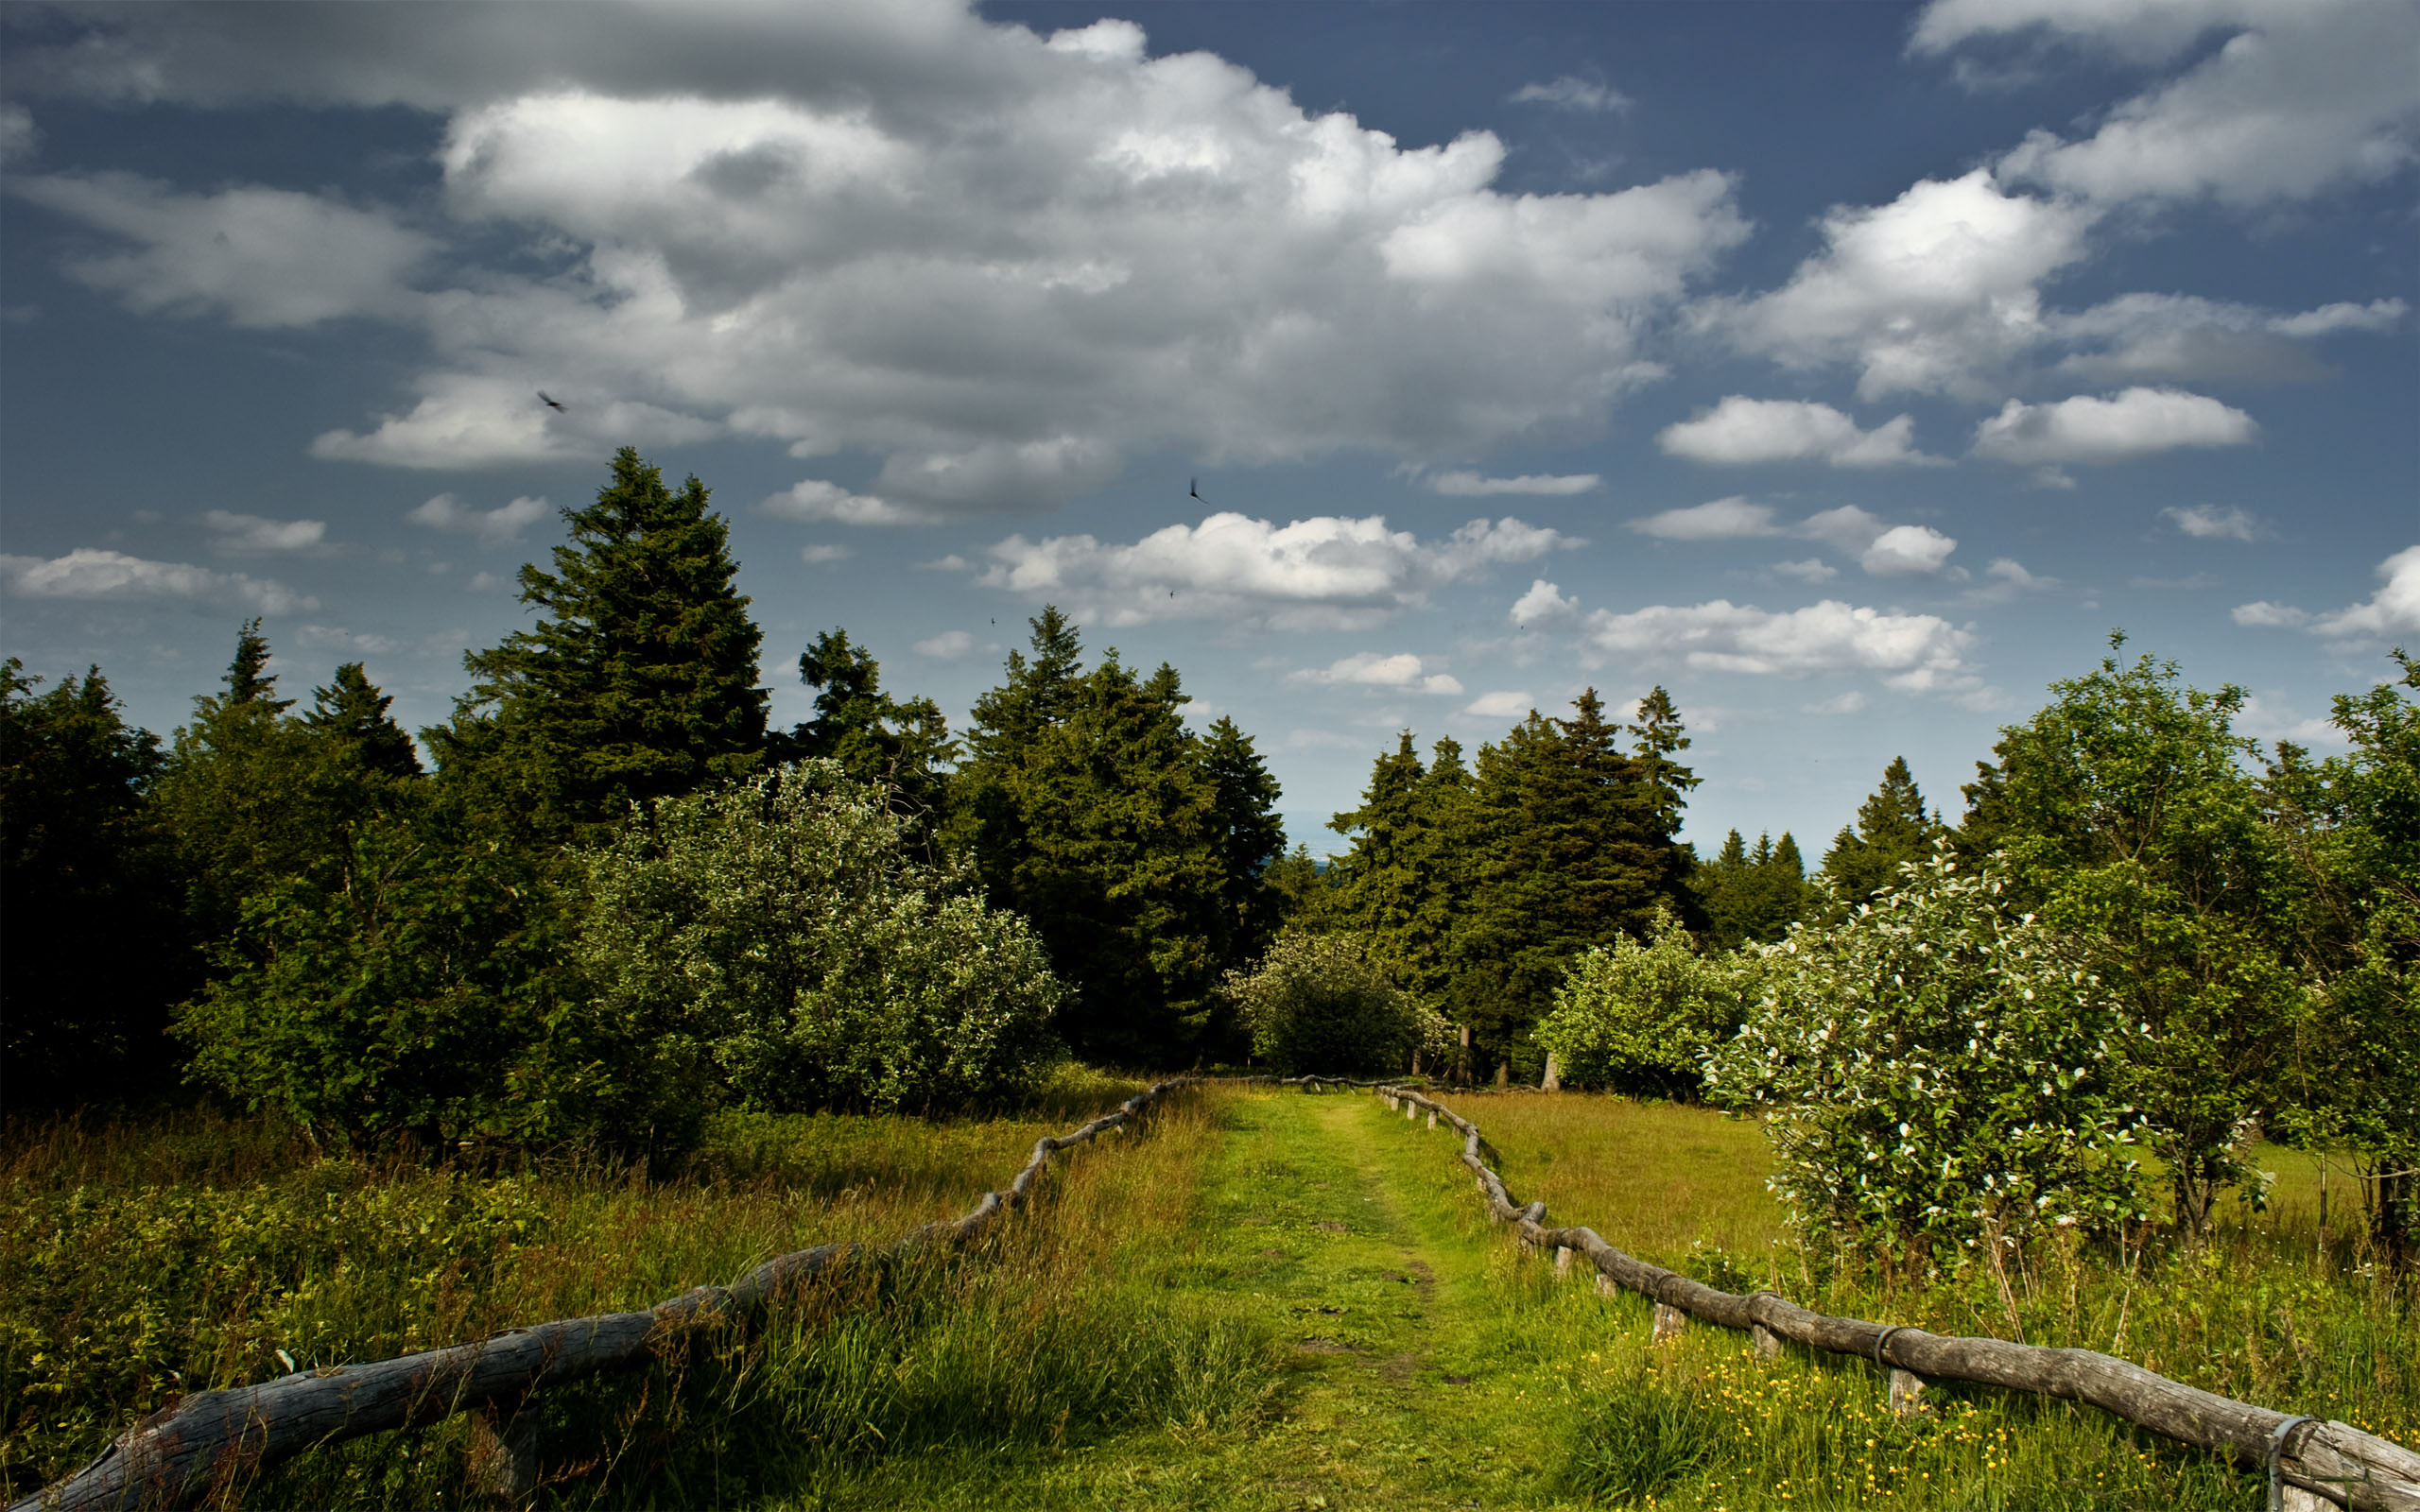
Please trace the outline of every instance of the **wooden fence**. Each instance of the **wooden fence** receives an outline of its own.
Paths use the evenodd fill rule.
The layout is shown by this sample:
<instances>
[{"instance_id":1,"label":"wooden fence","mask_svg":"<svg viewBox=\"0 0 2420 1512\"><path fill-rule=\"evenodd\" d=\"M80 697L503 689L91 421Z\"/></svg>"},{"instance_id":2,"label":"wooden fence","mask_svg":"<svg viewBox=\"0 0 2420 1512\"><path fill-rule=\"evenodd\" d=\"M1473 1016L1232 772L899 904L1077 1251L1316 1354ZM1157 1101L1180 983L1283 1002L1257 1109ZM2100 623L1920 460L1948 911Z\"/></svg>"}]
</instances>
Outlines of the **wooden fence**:
<instances>
[{"instance_id":1,"label":"wooden fence","mask_svg":"<svg viewBox=\"0 0 2420 1512\"><path fill-rule=\"evenodd\" d=\"M587 1376L649 1365L703 1330L745 1321L783 1292L868 1255L859 1246L833 1244L776 1256L729 1286L700 1286L648 1309L543 1323L474 1342L373 1363L304 1370L254 1385L194 1393L132 1426L83 1469L11 1504L8 1512L169 1507L187 1504L311 1448L380 1431L425 1426L475 1408L481 1476L497 1495L515 1499L530 1490L534 1469L534 1415L523 1411L535 1393ZM986 1192L968 1214L918 1228L876 1254L896 1256L924 1246L966 1244L1027 1199L1055 1153L1128 1124L1169 1092L1201 1078L1187 1076L1163 1081L1070 1133L1038 1140L1028 1161L1006 1189Z\"/></svg>"},{"instance_id":2,"label":"wooden fence","mask_svg":"<svg viewBox=\"0 0 2420 1512\"><path fill-rule=\"evenodd\" d=\"M1654 1338L1667 1338L1690 1317L1752 1333L1760 1354L1772 1359L1785 1340L1819 1350L1868 1360L1888 1372L1893 1407L1909 1411L1927 1380L1975 1383L2083 1401L2179 1442L2220 1452L2267 1470L2273 1510L2344 1505L2360 1512L2420 1512L2420 1454L2341 1422L2274 1412L2195 1389L2118 1358L2083 1349L2035 1347L1994 1339L1940 1336L1921 1330L1819 1314L1764 1290L1744 1297L1726 1293L1623 1253L1588 1228L1546 1228L1544 1202L1516 1204L1488 1160L1478 1127L1415 1090L1383 1083L1375 1092L1410 1120L1426 1108L1431 1128L1443 1122L1464 1137L1460 1160L1469 1168L1495 1221L1512 1223L1526 1245L1555 1252L1559 1270L1576 1254L1587 1256L1602 1289L1619 1286L1655 1302Z\"/></svg>"}]
</instances>

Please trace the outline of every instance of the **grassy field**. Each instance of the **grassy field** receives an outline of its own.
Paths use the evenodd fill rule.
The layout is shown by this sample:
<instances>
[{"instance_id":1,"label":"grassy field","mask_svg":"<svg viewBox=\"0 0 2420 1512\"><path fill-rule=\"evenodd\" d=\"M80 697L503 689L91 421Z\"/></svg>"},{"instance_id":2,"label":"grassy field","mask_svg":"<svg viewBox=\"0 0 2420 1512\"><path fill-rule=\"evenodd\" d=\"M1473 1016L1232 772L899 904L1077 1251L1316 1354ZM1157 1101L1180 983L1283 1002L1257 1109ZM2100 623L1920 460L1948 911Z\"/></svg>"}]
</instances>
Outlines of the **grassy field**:
<instances>
[{"instance_id":1,"label":"grassy field","mask_svg":"<svg viewBox=\"0 0 2420 1512\"><path fill-rule=\"evenodd\" d=\"M977 1250L814 1289L752 1337L717 1340L679 1364L542 1398L540 1504L566 1506L1332 1508L2258 1507L2259 1480L2066 1405L1985 1392L1935 1391L1919 1419L1891 1418L1871 1367L1815 1356L1758 1364L1743 1338L1703 1327L1650 1350L1648 1304L1564 1280L1485 1223L1450 1136L1408 1124L1368 1097L1205 1088L1069 1161L1038 1203ZM151 1130L12 1129L0 1280L11 1301L0 1351L12 1493L67 1467L178 1386L277 1375L280 1348L302 1363L369 1358L544 1316L648 1302L796 1246L841 1236L877 1241L964 1204L1017 1168L1036 1133L1078 1122L1132 1089L1099 1078L1062 1084L1050 1104L986 1121L775 1119L724 1125L693 1168L667 1176L578 1164L500 1172L328 1161L254 1124L190 1119ZM1784 1240L1754 1129L1701 1110L1569 1095L1471 1097L1458 1106L1491 1136L1514 1192L1640 1254L1732 1287L1764 1284L1833 1312L2108 1349L2123 1314L2123 1352L2200 1385L2413 1439L2420 1350L2410 1304L2316 1229L2306 1169L2286 1163L2270 1214L2237 1214L2194 1254L2051 1255L2009 1279L1915 1284L1815 1264ZM240 1490L254 1506L472 1505L460 1423L320 1450Z\"/></svg>"}]
</instances>

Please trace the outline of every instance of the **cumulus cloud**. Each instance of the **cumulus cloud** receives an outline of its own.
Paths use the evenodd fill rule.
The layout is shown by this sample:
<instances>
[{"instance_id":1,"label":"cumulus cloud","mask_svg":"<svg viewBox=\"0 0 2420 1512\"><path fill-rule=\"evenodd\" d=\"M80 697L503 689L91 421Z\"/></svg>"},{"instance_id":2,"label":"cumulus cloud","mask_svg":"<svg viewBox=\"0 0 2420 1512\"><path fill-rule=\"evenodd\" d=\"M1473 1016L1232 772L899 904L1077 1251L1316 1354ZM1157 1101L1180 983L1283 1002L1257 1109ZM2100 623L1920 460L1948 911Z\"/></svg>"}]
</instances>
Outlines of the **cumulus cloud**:
<instances>
[{"instance_id":1,"label":"cumulus cloud","mask_svg":"<svg viewBox=\"0 0 2420 1512\"><path fill-rule=\"evenodd\" d=\"M1103 542L1089 534L1029 541L1018 534L987 549L976 584L1069 605L1080 620L1121 626L1179 617L1246 620L1280 628L1364 628L1424 603L1431 591L1503 563L1530 561L1582 542L1559 532L1511 519L1473 521L1443 539L1426 541L1388 527L1384 517L1317 516L1281 525L1232 512L1219 512L1196 525L1173 524L1129 546Z\"/></svg>"},{"instance_id":2,"label":"cumulus cloud","mask_svg":"<svg viewBox=\"0 0 2420 1512\"><path fill-rule=\"evenodd\" d=\"M1353 684L1444 696L1460 695L1465 690L1453 676L1428 670L1428 665L1420 656L1407 652L1389 656L1365 651L1339 660L1323 669L1305 669L1290 674L1289 680L1327 685Z\"/></svg>"},{"instance_id":3,"label":"cumulus cloud","mask_svg":"<svg viewBox=\"0 0 2420 1512\"><path fill-rule=\"evenodd\" d=\"M2055 467L2066 464L2113 465L2180 448L2205 448L2246 444L2257 435L2257 427L2248 415L2211 398L2174 389L2134 387L2106 398L2083 395L2039 405L2010 399L1999 413L1979 423L1973 449L1975 455L2022 465Z\"/></svg>"},{"instance_id":4,"label":"cumulus cloud","mask_svg":"<svg viewBox=\"0 0 2420 1512\"><path fill-rule=\"evenodd\" d=\"M1891 525L1853 504L1815 514L1800 524L1793 533L1824 541L1856 557L1862 570L1874 576L1923 576L1938 574L1963 577L1963 571L1947 565L1958 542L1942 532L1921 525Z\"/></svg>"},{"instance_id":5,"label":"cumulus cloud","mask_svg":"<svg viewBox=\"0 0 2420 1512\"><path fill-rule=\"evenodd\" d=\"M517 541L527 527L553 512L547 501L542 497L518 496L504 505L484 511L462 505L452 493L440 493L409 511L406 518L415 524L446 532L473 536L486 543L499 544Z\"/></svg>"},{"instance_id":6,"label":"cumulus cloud","mask_svg":"<svg viewBox=\"0 0 2420 1512\"><path fill-rule=\"evenodd\" d=\"M1972 603L2007 603L2028 593L2052 592L2063 585L2058 578L2032 573L2012 558L1997 558L1983 570L1986 582L1965 593L1965 601Z\"/></svg>"},{"instance_id":7,"label":"cumulus cloud","mask_svg":"<svg viewBox=\"0 0 2420 1512\"><path fill-rule=\"evenodd\" d=\"M1953 180L1921 180L1887 206L1833 208L1822 220L1825 249L1802 264L1783 288L1757 297L1708 301L1697 310L1698 323L1741 351L1802 369L1844 362L1859 369L1858 396L1870 402L1896 392L1945 393L1962 398L1991 397L2003 382L2005 369L2044 337L2039 283L2083 257L2092 211L2059 201L2004 193L1989 170L1978 169Z\"/></svg>"},{"instance_id":8,"label":"cumulus cloud","mask_svg":"<svg viewBox=\"0 0 2420 1512\"><path fill-rule=\"evenodd\" d=\"M768 497L758 507L763 514L798 521L872 526L919 525L936 523L942 515L916 506L899 503L877 495L856 493L825 480L804 479L786 490Z\"/></svg>"},{"instance_id":9,"label":"cumulus cloud","mask_svg":"<svg viewBox=\"0 0 2420 1512\"><path fill-rule=\"evenodd\" d=\"M405 282L434 250L430 238L400 226L387 211L355 209L315 195L245 185L208 195L186 194L132 174L53 175L13 180L9 190L25 198L132 245L131 249L73 256L65 264L67 273L139 312L183 316L216 315L242 328L302 327L349 316L406 317L417 303Z\"/></svg>"},{"instance_id":10,"label":"cumulus cloud","mask_svg":"<svg viewBox=\"0 0 2420 1512\"><path fill-rule=\"evenodd\" d=\"M1628 528L1661 539L1683 541L1730 540L1782 534L1772 508L1737 495L1691 507L1678 507L1626 523Z\"/></svg>"},{"instance_id":11,"label":"cumulus cloud","mask_svg":"<svg viewBox=\"0 0 2420 1512\"><path fill-rule=\"evenodd\" d=\"M2049 316L2045 332L2048 338L2082 349L2058 361L2055 370L2089 381L2112 383L2174 381L2255 385L2317 381L2330 372L2308 351L2311 341L2342 333L2379 334L2398 328L2409 307L2399 299L2379 299L2364 304L2341 301L2300 313L2283 314L2245 304L2174 294L2134 293L2076 313Z\"/></svg>"},{"instance_id":12,"label":"cumulus cloud","mask_svg":"<svg viewBox=\"0 0 2420 1512\"><path fill-rule=\"evenodd\" d=\"M1987 36L2035 31L2141 60L2168 61L2213 28L2233 34L2192 66L2114 107L2088 136L2073 139L2038 129L2000 162L2003 174L2102 201L2211 198L2240 209L2310 198L2348 183L2377 181L2413 161L2420 119L2411 86L2411 59L2420 51L2420 12L2408 6L2356 0L2206 0L2198 4L2071 4L2065 0L1945 0L1927 10L1911 39L1915 51L1937 54Z\"/></svg>"},{"instance_id":13,"label":"cumulus cloud","mask_svg":"<svg viewBox=\"0 0 2420 1512\"><path fill-rule=\"evenodd\" d=\"M1424 481L1431 491L1449 496L1532 495L1537 496L1569 496L1594 490L1602 485L1599 473L1564 474L1526 474L1511 477L1493 477L1467 471L1449 471L1427 475Z\"/></svg>"},{"instance_id":14,"label":"cumulus cloud","mask_svg":"<svg viewBox=\"0 0 2420 1512\"><path fill-rule=\"evenodd\" d=\"M1522 690L1500 690L1482 694L1461 712L1468 717L1522 719L1535 705L1535 701L1529 692Z\"/></svg>"},{"instance_id":15,"label":"cumulus cloud","mask_svg":"<svg viewBox=\"0 0 2420 1512\"><path fill-rule=\"evenodd\" d=\"M23 597L89 600L130 600L183 599L240 603L268 615L318 609L320 601L269 579L219 572L189 564L145 559L112 550L79 548L55 559L0 554L0 583Z\"/></svg>"},{"instance_id":16,"label":"cumulus cloud","mask_svg":"<svg viewBox=\"0 0 2420 1512\"><path fill-rule=\"evenodd\" d=\"M1876 468L1923 464L1937 461L1912 450L1913 418L1903 414L1868 431L1859 430L1851 417L1825 404L1793 401L1766 401L1733 394L1700 415L1666 428L1656 439L1666 453L1703 463L1732 465L1805 461L1852 468Z\"/></svg>"},{"instance_id":17,"label":"cumulus cloud","mask_svg":"<svg viewBox=\"0 0 2420 1512\"><path fill-rule=\"evenodd\" d=\"M1787 560L1772 564L1770 570L1775 573L1812 583L1819 583L1830 580L1840 576L1838 570L1818 557L1804 559Z\"/></svg>"},{"instance_id":18,"label":"cumulus cloud","mask_svg":"<svg viewBox=\"0 0 2420 1512\"><path fill-rule=\"evenodd\" d=\"M1575 112L1617 113L1629 111L1635 103L1631 97L1608 86L1565 74L1549 82L1525 84L1507 97L1511 103L1534 103Z\"/></svg>"},{"instance_id":19,"label":"cumulus cloud","mask_svg":"<svg viewBox=\"0 0 2420 1512\"><path fill-rule=\"evenodd\" d=\"M853 549L844 545L827 543L804 545L800 551L800 560L808 565L822 565L849 559L855 555Z\"/></svg>"},{"instance_id":20,"label":"cumulus cloud","mask_svg":"<svg viewBox=\"0 0 2420 1512\"><path fill-rule=\"evenodd\" d=\"M213 509L203 515L204 524L216 535L216 549L232 554L268 554L307 551L321 545L327 527L324 522L313 520L280 521L253 515Z\"/></svg>"},{"instance_id":21,"label":"cumulus cloud","mask_svg":"<svg viewBox=\"0 0 2420 1512\"><path fill-rule=\"evenodd\" d=\"M1678 663L1702 670L1791 678L1838 673L1878 673L1887 686L1908 693L1974 694L1981 684L1969 661L1974 635L1932 614L1896 614L1830 599L1793 611L1772 611L1718 599L1692 606L1657 605L1619 613L1599 608L1574 626L1582 644L1600 655L1636 662Z\"/></svg>"},{"instance_id":22,"label":"cumulus cloud","mask_svg":"<svg viewBox=\"0 0 2420 1512\"><path fill-rule=\"evenodd\" d=\"M2187 507L2168 507L2161 511L2162 516L2170 521L2183 535L2198 540L2231 540L2247 542L2257 541L2268 533L2267 528L2255 515L2240 507L2203 505Z\"/></svg>"},{"instance_id":23,"label":"cumulus cloud","mask_svg":"<svg viewBox=\"0 0 2420 1512\"><path fill-rule=\"evenodd\" d=\"M1497 188L1507 149L1486 131L1411 148L1341 112L1313 113L1243 69L1202 51L1151 58L1140 27L1117 21L1048 36L931 0L898 6L593 8L576 37L525 16L469 11L441 27L344 12L281 28L234 12L90 15L73 43L13 51L10 77L33 88L122 100L404 103L444 115L438 209L459 236L396 318L418 324L431 352L397 410L320 438L315 455L400 466L502 466L589 455L601 438L648 446L733 431L784 442L801 458L863 451L886 459L869 495L946 515L1042 508L1102 485L1138 452L1170 447L1219 465L1286 461L1359 449L1411 461L1478 455L1509 439L1589 433L1624 393L1660 375L1647 340L1746 229L1726 174L1695 170L1608 193L1529 195ZM380 305L412 245L369 228L363 256L315 230L290 281L261 278L217 302L244 318L294 321ZM564 373L594 389L567 417L532 401ZM127 298L192 284L184 253L163 281L124 274ZM306 230L367 214L320 203Z\"/></svg>"},{"instance_id":24,"label":"cumulus cloud","mask_svg":"<svg viewBox=\"0 0 2420 1512\"><path fill-rule=\"evenodd\" d=\"M2314 614L2293 606L2262 600L2237 607L2230 615L2237 625L2257 627L2305 629L2326 638L2387 638L2420 634L2420 545L2413 545L2388 557L2376 570L2383 584L2370 598L2330 613Z\"/></svg>"},{"instance_id":25,"label":"cumulus cloud","mask_svg":"<svg viewBox=\"0 0 2420 1512\"><path fill-rule=\"evenodd\" d=\"M1577 602L1564 596L1556 584L1544 579L1535 579L1528 592L1513 604L1509 615L1517 627L1546 630L1559 630L1567 628L1576 622L1580 610Z\"/></svg>"},{"instance_id":26,"label":"cumulus cloud","mask_svg":"<svg viewBox=\"0 0 2420 1512\"><path fill-rule=\"evenodd\" d=\"M978 644L975 636L963 630L949 630L911 643L911 648L920 655L940 661L957 661L964 659L977 649Z\"/></svg>"}]
</instances>

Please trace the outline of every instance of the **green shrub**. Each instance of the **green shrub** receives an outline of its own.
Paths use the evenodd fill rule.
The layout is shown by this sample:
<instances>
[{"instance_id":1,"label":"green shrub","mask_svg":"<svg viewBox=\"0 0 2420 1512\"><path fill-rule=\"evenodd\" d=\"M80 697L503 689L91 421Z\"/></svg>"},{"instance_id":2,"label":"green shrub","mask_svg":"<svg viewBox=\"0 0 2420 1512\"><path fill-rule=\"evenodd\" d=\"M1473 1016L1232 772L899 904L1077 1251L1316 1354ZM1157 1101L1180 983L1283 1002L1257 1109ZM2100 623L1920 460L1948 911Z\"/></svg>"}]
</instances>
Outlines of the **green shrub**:
<instances>
[{"instance_id":1,"label":"green shrub","mask_svg":"<svg viewBox=\"0 0 2420 1512\"><path fill-rule=\"evenodd\" d=\"M1442 1055L1448 1041L1445 1022L1393 985L1370 958L1366 937L1349 933L1313 935L1289 930L1279 936L1255 968L1229 972L1220 989L1252 1032L1254 1054L1285 1072L1371 1074L1404 1071L1416 1048Z\"/></svg>"},{"instance_id":2,"label":"green shrub","mask_svg":"<svg viewBox=\"0 0 2420 1512\"><path fill-rule=\"evenodd\" d=\"M1698 954L1685 928L1668 909L1659 906L1649 942L1620 936L1612 947L1594 947L1572 963L1554 997L1554 1006L1533 1033L1537 1041L1556 1056L1562 1080L1574 1085L1607 1087L1625 1092L1685 1096L1698 1090L1706 1057L1736 1031L1743 1016L1742 997L1752 991L1763 959L1753 952L1709 958Z\"/></svg>"},{"instance_id":3,"label":"green shrub","mask_svg":"<svg viewBox=\"0 0 2420 1512\"><path fill-rule=\"evenodd\" d=\"M581 852L572 955L591 1002L588 1011L612 1041L647 1043L716 1099L773 1110L845 1106L882 1109L948 1104L1020 1089L1058 1052L1049 1021L1066 996L1024 919L987 907L963 877L916 862L906 848L903 827L877 789L849 781L836 762L810 761L659 803L650 816L634 814L609 841Z\"/></svg>"},{"instance_id":4,"label":"green shrub","mask_svg":"<svg viewBox=\"0 0 2420 1512\"><path fill-rule=\"evenodd\" d=\"M1707 1075L1710 1095L1762 1117L1776 1156L1772 1181L1806 1232L1866 1237L1918 1254L1944 1241L1971 1246L1988 1232L2016 1243L2044 1226L2100 1230L2141 1216L2140 1172L2129 1152L2145 1118L2112 1091L2111 1071L2139 1029L2121 1018L2097 980L2073 963L2067 944L2006 902L1996 860L1968 875L1944 853L1841 922L1817 930L1797 926L1784 944L1765 948L1766 988L1738 1036L1717 1055Z\"/></svg>"}]
</instances>

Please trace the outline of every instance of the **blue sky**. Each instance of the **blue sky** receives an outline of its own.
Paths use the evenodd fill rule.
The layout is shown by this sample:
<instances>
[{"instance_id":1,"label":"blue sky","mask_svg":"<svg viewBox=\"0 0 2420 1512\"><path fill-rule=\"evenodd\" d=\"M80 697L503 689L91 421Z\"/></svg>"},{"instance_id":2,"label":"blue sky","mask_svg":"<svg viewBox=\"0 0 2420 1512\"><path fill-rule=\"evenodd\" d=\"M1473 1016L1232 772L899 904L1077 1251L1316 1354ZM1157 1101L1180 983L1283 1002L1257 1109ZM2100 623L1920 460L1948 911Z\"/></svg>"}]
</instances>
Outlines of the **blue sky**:
<instances>
[{"instance_id":1,"label":"blue sky","mask_svg":"<svg viewBox=\"0 0 2420 1512\"><path fill-rule=\"evenodd\" d=\"M459 655L525 623L511 574L561 538L554 511L593 496L618 444L705 481L730 518L780 720L803 716L797 652L834 625L873 647L891 686L962 714L1045 601L1077 614L1089 646L1181 668L1201 717L1233 714L1284 782L1290 831L1318 848L1398 729L1476 744L1593 684L1618 706L1662 682L1696 735L1691 837L1792 828L1816 854L1897 753L1949 810L1996 731L2098 659L2114 626L2204 685L2245 684L2249 733L2328 746L2327 696L2383 679L2390 645L2420 646L2419 6L2378 0L1937 0L1932 4L883 4L0 7L0 606L7 651L47 675L99 662L141 722L167 733L223 670L240 619L263 614L289 694L361 659L410 725L439 720L465 683Z\"/></svg>"}]
</instances>

